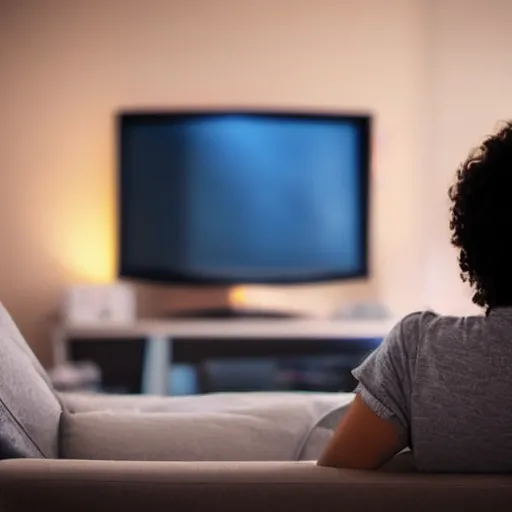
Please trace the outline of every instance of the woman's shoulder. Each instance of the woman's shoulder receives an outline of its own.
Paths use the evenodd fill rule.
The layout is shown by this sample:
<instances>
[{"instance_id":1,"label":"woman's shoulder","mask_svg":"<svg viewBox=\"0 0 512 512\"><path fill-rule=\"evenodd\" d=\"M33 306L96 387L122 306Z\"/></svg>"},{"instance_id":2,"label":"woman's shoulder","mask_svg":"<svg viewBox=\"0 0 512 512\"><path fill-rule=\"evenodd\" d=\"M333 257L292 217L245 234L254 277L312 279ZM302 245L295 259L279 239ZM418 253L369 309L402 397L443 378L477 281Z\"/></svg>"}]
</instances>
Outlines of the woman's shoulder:
<instances>
[{"instance_id":1,"label":"woman's shoulder","mask_svg":"<svg viewBox=\"0 0 512 512\"><path fill-rule=\"evenodd\" d=\"M488 341L495 338L505 331L509 335L511 326L510 322L506 329L500 327L503 323L501 318L496 318L492 315L471 315L465 316L443 315L431 310L415 311L401 319L393 330L400 332L398 337L407 348L408 353L412 356L440 353L444 357L452 350L457 352L462 344L466 348L473 348L478 345L484 340ZM512 309L508 318L512 323Z\"/></svg>"},{"instance_id":2,"label":"woman's shoulder","mask_svg":"<svg viewBox=\"0 0 512 512\"><path fill-rule=\"evenodd\" d=\"M406 334L415 334L420 336L427 331L463 331L472 328L477 325L485 325L489 323L490 319L483 315L457 316L439 314L433 310L419 310L411 313L405 316L398 322L397 326ZM511 319L512 317L512 309L511 311Z\"/></svg>"}]
</instances>

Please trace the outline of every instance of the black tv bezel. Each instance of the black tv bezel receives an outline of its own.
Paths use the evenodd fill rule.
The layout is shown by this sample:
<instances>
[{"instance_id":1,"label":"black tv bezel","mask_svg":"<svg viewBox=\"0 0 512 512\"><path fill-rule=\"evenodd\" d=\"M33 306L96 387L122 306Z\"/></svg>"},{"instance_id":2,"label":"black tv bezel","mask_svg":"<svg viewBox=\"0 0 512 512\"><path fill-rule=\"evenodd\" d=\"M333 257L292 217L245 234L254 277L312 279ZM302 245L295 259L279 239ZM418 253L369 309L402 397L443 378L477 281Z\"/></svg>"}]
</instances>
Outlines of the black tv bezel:
<instances>
[{"instance_id":1,"label":"black tv bezel","mask_svg":"<svg viewBox=\"0 0 512 512\"><path fill-rule=\"evenodd\" d=\"M118 112L115 117L116 125L117 159L117 272L118 278L155 283L196 286L214 286L247 284L262 285L278 285L309 284L353 280L370 277L369 260L370 194L372 115L336 112L320 112L244 109L194 110L126 110ZM124 147L123 128L129 124L140 122L162 123L169 118L175 119L180 118L226 116L231 115L244 115L260 117L279 117L291 119L297 119L345 121L357 124L361 131L362 135L359 147L359 157L361 164L360 187L360 212L364 235L361 240L361 251L363 255L363 264L357 272L343 273L327 273L321 276L298 278L261 279L239 280L215 277L209 278L192 276L184 273L153 271L128 265L125 257L126 251L127 227L125 221L124 208L126 193L123 184L122 174L124 155Z\"/></svg>"}]
</instances>

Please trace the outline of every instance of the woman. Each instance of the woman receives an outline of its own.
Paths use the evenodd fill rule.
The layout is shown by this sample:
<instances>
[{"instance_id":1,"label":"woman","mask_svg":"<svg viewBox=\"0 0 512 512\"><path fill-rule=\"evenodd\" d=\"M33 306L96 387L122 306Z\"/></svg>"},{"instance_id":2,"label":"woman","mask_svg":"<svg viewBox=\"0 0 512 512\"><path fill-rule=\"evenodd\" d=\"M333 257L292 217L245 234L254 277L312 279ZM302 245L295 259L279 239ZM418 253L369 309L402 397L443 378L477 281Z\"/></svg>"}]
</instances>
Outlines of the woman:
<instances>
[{"instance_id":1,"label":"woman","mask_svg":"<svg viewBox=\"0 0 512 512\"><path fill-rule=\"evenodd\" d=\"M485 315L469 317L448 317L429 312L414 313L404 318L390 333L379 348L353 374L359 382L356 398L319 461L319 465L344 468L377 469L401 450L410 447L418 470L436 472L512 472L512 124L508 124L495 135L490 137L459 167L456 183L450 188L452 244L458 249L461 278L474 288L473 302L483 308Z\"/></svg>"}]
</instances>

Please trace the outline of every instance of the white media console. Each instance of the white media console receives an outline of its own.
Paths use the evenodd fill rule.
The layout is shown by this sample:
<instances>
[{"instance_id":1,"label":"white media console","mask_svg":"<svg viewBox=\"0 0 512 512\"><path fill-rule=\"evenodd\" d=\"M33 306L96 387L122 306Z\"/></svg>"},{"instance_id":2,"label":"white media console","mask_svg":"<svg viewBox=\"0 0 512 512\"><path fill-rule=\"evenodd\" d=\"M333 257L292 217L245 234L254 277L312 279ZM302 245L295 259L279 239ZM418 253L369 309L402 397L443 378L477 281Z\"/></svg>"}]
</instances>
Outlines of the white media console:
<instances>
[{"instance_id":1,"label":"white media console","mask_svg":"<svg viewBox=\"0 0 512 512\"><path fill-rule=\"evenodd\" d=\"M395 323L396 319L378 320L344 320L310 319L201 319L141 320L128 324L106 322L86 323L64 323L55 330L53 341L55 364L68 362L68 343L74 338L109 341L114 342L119 339L137 339L144 338L148 342L144 360L143 381L142 389L144 393L151 394L165 395L168 391L169 373L172 367L173 339L188 340L193 343L195 339L206 339L215 344L215 339L237 338L242 344L244 339L256 338L283 339L325 339L361 339L384 338Z\"/></svg>"}]
</instances>

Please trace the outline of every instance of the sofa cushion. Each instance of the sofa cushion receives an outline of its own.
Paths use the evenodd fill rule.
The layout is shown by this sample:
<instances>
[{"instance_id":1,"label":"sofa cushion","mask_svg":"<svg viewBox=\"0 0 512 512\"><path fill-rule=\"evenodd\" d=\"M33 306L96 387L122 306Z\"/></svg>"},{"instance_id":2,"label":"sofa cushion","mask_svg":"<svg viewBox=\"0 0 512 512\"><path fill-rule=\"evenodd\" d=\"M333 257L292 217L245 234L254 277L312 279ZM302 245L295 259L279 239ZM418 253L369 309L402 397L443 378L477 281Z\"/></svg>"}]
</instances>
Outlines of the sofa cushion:
<instances>
[{"instance_id":1,"label":"sofa cushion","mask_svg":"<svg viewBox=\"0 0 512 512\"><path fill-rule=\"evenodd\" d=\"M305 408L315 417L322 417L324 422L336 425L339 420L339 413L343 412L343 407L354 399L354 393L327 393L311 392L307 393L293 392L245 392L215 393L199 395L177 396L137 395L122 395L95 393L72 393L67 392L59 394L59 399L67 411L73 413L103 411L160 412L178 413L232 411L243 410L276 404L281 407L285 404L298 405Z\"/></svg>"},{"instance_id":2,"label":"sofa cushion","mask_svg":"<svg viewBox=\"0 0 512 512\"><path fill-rule=\"evenodd\" d=\"M144 412L127 406L131 402L140 406L150 405L151 400L125 399L111 400L113 407L109 409L76 413L64 412L61 428L62 457L76 459L176 461L281 461L317 459L332 434L332 429L322 423L335 415L340 416L354 397L350 394L298 395L282 393L242 393L211 395L183 398L156 399L161 411L164 407L167 412ZM105 405L106 396L96 398Z\"/></svg>"},{"instance_id":3,"label":"sofa cushion","mask_svg":"<svg viewBox=\"0 0 512 512\"><path fill-rule=\"evenodd\" d=\"M58 454L58 433L61 410L60 403L52 389L46 374L4 307L0 303L0 459L20 457L43 458L56 458Z\"/></svg>"}]
</instances>

